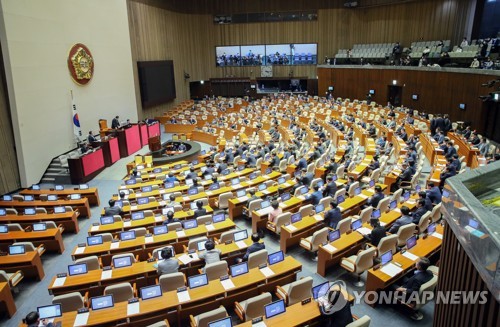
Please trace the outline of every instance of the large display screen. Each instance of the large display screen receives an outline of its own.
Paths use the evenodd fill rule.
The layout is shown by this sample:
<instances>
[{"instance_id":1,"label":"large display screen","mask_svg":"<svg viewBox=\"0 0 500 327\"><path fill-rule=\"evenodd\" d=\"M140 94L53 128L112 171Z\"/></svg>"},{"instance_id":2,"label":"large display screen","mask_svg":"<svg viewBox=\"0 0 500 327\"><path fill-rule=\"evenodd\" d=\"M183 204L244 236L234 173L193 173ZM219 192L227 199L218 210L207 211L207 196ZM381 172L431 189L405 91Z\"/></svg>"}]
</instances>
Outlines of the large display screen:
<instances>
[{"instance_id":1,"label":"large display screen","mask_svg":"<svg viewBox=\"0 0 500 327\"><path fill-rule=\"evenodd\" d=\"M273 65L317 65L317 43L305 44L298 44L292 43L290 44L247 45L223 46L216 47L216 66L220 67L235 66L250 66Z\"/></svg>"}]
</instances>

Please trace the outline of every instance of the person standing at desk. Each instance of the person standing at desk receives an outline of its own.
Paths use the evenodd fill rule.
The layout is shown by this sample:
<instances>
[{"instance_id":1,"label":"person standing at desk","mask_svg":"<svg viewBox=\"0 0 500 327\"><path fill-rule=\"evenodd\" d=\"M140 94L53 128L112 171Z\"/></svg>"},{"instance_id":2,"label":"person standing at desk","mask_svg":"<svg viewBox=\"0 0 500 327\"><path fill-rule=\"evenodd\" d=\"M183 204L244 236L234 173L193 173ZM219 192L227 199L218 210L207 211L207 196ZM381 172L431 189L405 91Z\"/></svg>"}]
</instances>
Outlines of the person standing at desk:
<instances>
[{"instance_id":1,"label":"person standing at desk","mask_svg":"<svg viewBox=\"0 0 500 327\"><path fill-rule=\"evenodd\" d=\"M161 250L161 256L164 260L160 261L157 266L157 272L161 277L161 275L173 273L178 272L179 266L178 260L175 258L173 258L173 251L171 247L166 247Z\"/></svg>"},{"instance_id":2,"label":"person standing at desk","mask_svg":"<svg viewBox=\"0 0 500 327\"><path fill-rule=\"evenodd\" d=\"M116 116L112 121L111 129L112 127L112 129L116 129L120 128L119 116Z\"/></svg>"}]
</instances>

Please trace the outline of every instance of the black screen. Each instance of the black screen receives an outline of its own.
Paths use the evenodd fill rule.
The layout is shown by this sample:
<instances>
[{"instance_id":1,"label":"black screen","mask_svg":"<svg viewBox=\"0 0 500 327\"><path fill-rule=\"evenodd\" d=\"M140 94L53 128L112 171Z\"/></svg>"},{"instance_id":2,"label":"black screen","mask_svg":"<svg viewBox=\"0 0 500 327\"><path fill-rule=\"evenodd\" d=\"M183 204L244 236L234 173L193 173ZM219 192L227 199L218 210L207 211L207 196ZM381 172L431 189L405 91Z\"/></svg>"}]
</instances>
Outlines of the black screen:
<instances>
[{"instance_id":1,"label":"black screen","mask_svg":"<svg viewBox=\"0 0 500 327\"><path fill-rule=\"evenodd\" d=\"M143 61L137 63L138 67L139 80L142 106L146 108L171 101L176 98L176 94L174 73L173 60L166 60L164 61Z\"/></svg>"}]
</instances>

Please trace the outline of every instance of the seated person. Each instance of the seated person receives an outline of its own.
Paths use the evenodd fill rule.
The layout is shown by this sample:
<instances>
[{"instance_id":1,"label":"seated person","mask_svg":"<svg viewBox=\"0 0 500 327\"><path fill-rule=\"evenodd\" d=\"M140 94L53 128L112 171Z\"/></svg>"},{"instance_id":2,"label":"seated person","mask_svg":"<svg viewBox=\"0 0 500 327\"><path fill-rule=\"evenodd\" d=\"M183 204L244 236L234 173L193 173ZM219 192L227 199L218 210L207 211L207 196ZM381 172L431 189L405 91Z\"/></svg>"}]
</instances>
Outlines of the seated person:
<instances>
[{"instance_id":1,"label":"seated person","mask_svg":"<svg viewBox=\"0 0 500 327\"><path fill-rule=\"evenodd\" d=\"M325 224L329 227L333 229L336 229L339 221L342 220L342 215L340 209L338 206L336 201L332 200L331 202L330 200L330 210L327 211L324 217Z\"/></svg>"},{"instance_id":2,"label":"seated person","mask_svg":"<svg viewBox=\"0 0 500 327\"><path fill-rule=\"evenodd\" d=\"M110 199L108 202L109 205L110 206L105 208L104 215L107 216L120 215L120 217L123 213L122 210L119 206L115 206L115 202L117 202L113 199Z\"/></svg>"},{"instance_id":3,"label":"seated person","mask_svg":"<svg viewBox=\"0 0 500 327\"><path fill-rule=\"evenodd\" d=\"M429 198L433 204L437 204L441 203L442 197L441 191L440 190L438 186L434 186L436 185L432 182L431 182L429 183L428 184L428 188L426 192L427 194L427 198Z\"/></svg>"},{"instance_id":4,"label":"seated person","mask_svg":"<svg viewBox=\"0 0 500 327\"><path fill-rule=\"evenodd\" d=\"M25 324L29 327L40 327L38 326L45 327L54 327L54 324L50 322L46 319L40 320L39 314L37 311L33 311L29 313L28 314L24 320Z\"/></svg>"},{"instance_id":5,"label":"seated person","mask_svg":"<svg viewBox=\"0 0 500 327\"><path fill-rule=\"evenodd\" d=\"M180 220L176 218L174 218L174 212L172 211L168 211L166 216L167 218L163 223L163 225L167 225L171 223L180 222Z\"/></svg>"},{"instance_id":6,"label":"seated person","mask_svg":"<svg viewBox=\"0 0 500 327\"><path fill-rule=\"evenodd\" d=\"M180 152L185 152L187 149L186 145L184 143L180 143L177 149Z\"/></svg>"},{"instance_id":7,"label":"seated person","mask_svg":"<svg viewBox=\"0 0 500 327\"><path fill-rule=\"evenodd\" d=\"M242 258L237 259L238 262L247 261L250 254L258 251L261 250L265 249L265 245L264 243L260 243L260 237L258 233L254 233L251 237L253 244L248 247L247 250L245 254Z\"/></svg>"},{"instance_id":8,"label":"seated person","mask_svg":"<svg viewBox=\"0 0 500 327\"><path fill-rule=\"evenodd\" d=\"M333 180L333 176L332 175L328 175L330 176L327 176L326 181L327 182L323 189L323 195L324 197L329 196L333 197L337 191L338 189L337 185L336 184Z\"/></svg>"},{"instance_id":9,"label":"seated person","mask_svg":"<svg viewBox=\"0 0 500 327\"><path fill-rule=\"evenodd\" d=\"M397 233L400 227L408 224L412 223L412 217L408 214L410 214L410 209L406 206L402 206L400 209L402 216L394 222L394 223L389 230L389 233L393 234Z\"/></svg>"},{"instance_id":10,"label":"seated person","mask_svg":"<svg viewBox=\"0 0 500 327\"><path fill-rule=\"evenodd\" d=\"M273 209L274 210L270 212L268 216L268 222L274 225L275 223L276 218L283 212L281 208L279 206L279 202L277 201L273 201L271 205Z\"/></svg>"},{"instance_id":11,"label":"seated person","mask_svg":"<svg viewBox=\"0 0 500 327\"><path fill-rule=\"evenodd\" d=\"M157 272L159 275L168 274L176 272L178 272L179 266L178 260L173 256L173 251L172 247L166 247L161 250L161 256L164 260L160 261L157 265Z\"/></svg>"},{"instance_id":12,"label":"seated person","mask_svg":"<svg viewBox=\"0 0 500 327\"><path fill-rule=\"evenodd\" d=\"M320 326L331 327L336 327L345 326L354 321L352 315L349 302L338 285L333 285L329 290L326 295L318 299L318 304L320 309L321 315L320 322Z\"/></svg>"},{"instance_id":13,"label":"seated person","mask_svg":"<svg viewBox=\"0 0 500 327\"><path fill-rule=\"evenodd\" d=\"M197 179L198 176L196 172L195 173L195 169L194 167L190 167L190 172L186 175L186 179Z\"/></svg>"},{"instance_id":14,"label":"seated person","mask_svg":"<svg viewBox=\"0 0 500 327\"><path fill-rule=\"evenodd\" d=\"M376 193L367 200L367 204L368 206L370 205L374 208L376 208L381 200L385 198L384 197L383 191L380 185L376 185L374 188Z\"/></svg>"},{"instance_id":15,"label":"seated person","mask_svg":"<svg viewBox=\"0 0 500 327\"><path fill-rule=\"evenodd\" d=\"M179 182L179 180L175 177L173 172L169 172L168 176L166 177L165 182Z\"/></svg>"},{"instance_id":16,"label":"seated person","mask_svg":"<svg viewBox=\"0 0 500 327\"><path fill-rule=\"evenodd\" d=\"M427 198L427 194L425 191L421 191L417 194L419 195L419 199L423 199L425 203L424 202L424 207L425 207L427 211L431 211L433 209L433 205L431 200L428 196Z\"/></svg>"},{"instance_id":17,"label":"seated person","mask_svg":"<svg viewBox=\"0 0 500 327\"><path fill-rule=\"evenodd\" d=\"M384 227L381 226L378 218L370 218L370 225L372 226L372 230L370 234L366 235L364 235L365 239L366 237L370 243L371 244L376 247L378 246L381 239L386 236L386 232L384 228Z\"/></svg>"},{"instance_id":18,"label":"seated person","mask_svg":"<svg viewBox=\"0 0 500 327\"><path fill-rule=\"evenodd\" d=\"M318 205L322 198L323 198L323 194L321 190L320 191L320 186L317 184L313 187L314 191L311 195L310 198L311 202L314 206Z\"/></svg>"},{"instance_id":19,"label":"seated person","mask_svg":"<svg viewBox=\"0 0 500 327\"><path fill-rule=\"evenodd\" d=\"M193 218L196 219L196 218L207 214L207 210L203 207L203 201L199 200L197 202L196 200L196 205L197 209L194 211L194 215Z\"/></svg>"},{"instance_id":20,"label":"seated person","mask_svg":"<svg viewBox=\"0 0 500 327\"><path fill-rule=\"evenodd\" d=\"M215 263L220 261L221 250L215 248L215 242L210 239L205 243L205 247L206 251L203 251L197 255L199 258L205 260L205 265L208 264ZM204 273L204 269L203 267L203 271Z\"/></svg>"},{"instance_id":21,"label":"seated person","mask_svg":"<svg viewBox=\"0 0 500 327\"><path fill-rule=\"evenodd\" d=\"M247 201L247 202L243 208L243 214L249 216L250 214L248 211L249 206L252 201L260 199L260 197L256 196L256 192L254 188L252 188L248 190L248 192L250 196Z\"/></svg>"},{"instance_id":22,"label":"seated person","mask_svg":"<svg viewBox=\"0 0 500 327\"><path fill-rule=\"evenodd\" d=\"M418 225L420 220L423 215L429 211L425 206L425 200L421 198L417 200L417 207L416 211L413 212L412 217L412 222L417 225Z\"/></svg>"},{"instance_id":23,"label":"seated person","mask_svg":"<svg viewBox=\"0 0 500 327\"><path fill-rule=\"evenodd\" d=\"M169 196L169 200L167 202L166 206L169 207L173 207L177 205L182 205L179 202L175 201L175 196L174 194L170 194Z\"/></svg>"}]
</instances>

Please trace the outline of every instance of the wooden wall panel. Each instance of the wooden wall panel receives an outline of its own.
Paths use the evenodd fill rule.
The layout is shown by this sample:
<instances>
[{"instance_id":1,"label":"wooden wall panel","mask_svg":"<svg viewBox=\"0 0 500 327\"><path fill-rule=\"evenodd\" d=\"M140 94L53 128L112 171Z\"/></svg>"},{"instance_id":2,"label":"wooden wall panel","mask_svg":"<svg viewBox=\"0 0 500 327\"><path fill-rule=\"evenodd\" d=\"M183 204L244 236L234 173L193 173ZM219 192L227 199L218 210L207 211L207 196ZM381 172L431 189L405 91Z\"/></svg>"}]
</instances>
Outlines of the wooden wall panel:
<instances>
[{"instance_id":1,"label":"wooden wall panel","mask_svg":"<svg viewBox=\"0 0 500 327\"><path fill-rule=\"evenodd\" d=\"M318 68L319 84L319 94L325 94L328 86L333 85L335 89L334 96L364 100L369 90L374 89L376 94L371 98L378 103L383 104L387 103L388 86L392 84L392 80L397 80L397 84L403 86L402 104L406 106L430 113L448 113L453 121L459 121L472 122L473 128L477 129L480 133L484 133L485 109L482 102L478 97L492 91L480 85L497 77L496 76L479 74L475 74L473 71L466 73L435 71L430 69L418 70L391 69L360 68ZM466 110L459 110L459 103L467 104ZM411 98L413 94L417 94L420 98L416 102Z\"/></svg>"}]
</instances>

